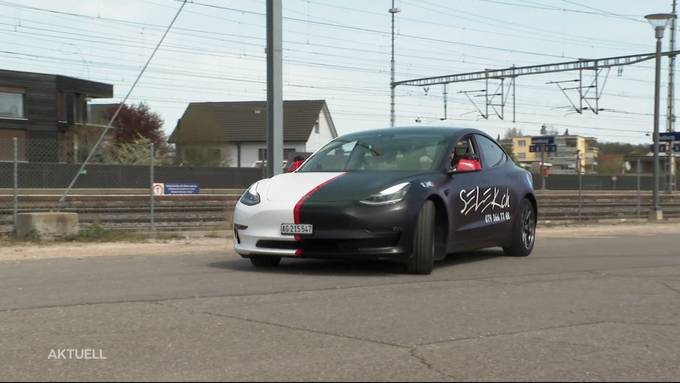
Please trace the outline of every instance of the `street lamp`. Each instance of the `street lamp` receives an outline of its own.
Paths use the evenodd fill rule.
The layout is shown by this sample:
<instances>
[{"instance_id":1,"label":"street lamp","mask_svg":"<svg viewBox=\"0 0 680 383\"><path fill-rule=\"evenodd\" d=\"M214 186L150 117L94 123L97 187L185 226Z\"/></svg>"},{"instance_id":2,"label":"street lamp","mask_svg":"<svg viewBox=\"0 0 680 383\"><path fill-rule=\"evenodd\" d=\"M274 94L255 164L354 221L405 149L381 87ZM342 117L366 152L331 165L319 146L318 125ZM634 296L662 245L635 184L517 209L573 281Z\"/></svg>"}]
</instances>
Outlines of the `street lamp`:
<instances>
[{"instance_id":1,"label":"street lamp","mask_svg":"<svg viewBox=\"0 0 680 383\"><path fill-rule=\"evenodd\" d=\"M660 68L661 58L662 40L664 33L669 21L673 19L676 15L665 13L645 15L645 19L651 24L655 31L656 45L655 89L654 112L654 123L653 146L654 152L653 175L653 193L652 204L649 216L649 221L661 221L663 218L663 213L659 204L659 135L659 118L660 112L659 108L660 88Z\"/></svg>"},{"instance_id":2,"label":"street lamp","mask_svg":"<svg viewBox=\"0 0 680 383\"><path fill-rule=\"evenodd\" d=\"M395 78L395 16L402 11L394 5L396 1L392 0L392 7L388 11L391 15L391 74L390 91L391 89L390 98L390 104L391 108L390 113L390 127L394 127L396 119L395 112L395 84L394 86Z\"/></svg>"}]
</instances>

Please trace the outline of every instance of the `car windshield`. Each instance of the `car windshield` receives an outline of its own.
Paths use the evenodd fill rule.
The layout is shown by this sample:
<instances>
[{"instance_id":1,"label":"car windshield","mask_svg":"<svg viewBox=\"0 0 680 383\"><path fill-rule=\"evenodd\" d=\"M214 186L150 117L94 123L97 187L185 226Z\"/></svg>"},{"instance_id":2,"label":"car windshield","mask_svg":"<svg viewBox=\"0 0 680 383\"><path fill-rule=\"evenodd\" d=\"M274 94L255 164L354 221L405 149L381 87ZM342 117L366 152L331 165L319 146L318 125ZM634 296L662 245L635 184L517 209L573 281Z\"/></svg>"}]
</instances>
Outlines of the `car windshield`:
<instances>
[{"instance_id":1,"label":"car windshield","mask_svg":"<svg viewBox=\"0 0 680 383\"><path fill-rule=\"evenodd\" d=\"M358 171L432 171L440 162L448 141L444 134L417 134L387 133L373 136L352 138L334 140L316 153L297 171L302 172L335 172Z\"/></svg>"}]
</instances>

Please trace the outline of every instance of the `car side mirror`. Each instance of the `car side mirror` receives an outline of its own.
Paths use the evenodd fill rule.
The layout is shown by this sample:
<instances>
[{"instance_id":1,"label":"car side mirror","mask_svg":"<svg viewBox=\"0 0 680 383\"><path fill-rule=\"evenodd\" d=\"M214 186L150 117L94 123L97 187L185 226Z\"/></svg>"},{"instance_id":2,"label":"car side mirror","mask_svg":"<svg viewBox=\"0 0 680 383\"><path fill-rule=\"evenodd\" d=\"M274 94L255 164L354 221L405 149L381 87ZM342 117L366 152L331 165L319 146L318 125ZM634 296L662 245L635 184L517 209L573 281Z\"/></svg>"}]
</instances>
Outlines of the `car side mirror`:
<instances>
[{"instance_id":1,"label":"car side mirror","mask_svg":"<svg viewBox=\"0 0 680 383\"><path fill-rule=\"evenodd\" d=\"M454 166L452 163L452 169L451 173L466 173L480 171L481 169L481 164L479 160L475 159L460 159Z\"/></svg>"}]
</instances>

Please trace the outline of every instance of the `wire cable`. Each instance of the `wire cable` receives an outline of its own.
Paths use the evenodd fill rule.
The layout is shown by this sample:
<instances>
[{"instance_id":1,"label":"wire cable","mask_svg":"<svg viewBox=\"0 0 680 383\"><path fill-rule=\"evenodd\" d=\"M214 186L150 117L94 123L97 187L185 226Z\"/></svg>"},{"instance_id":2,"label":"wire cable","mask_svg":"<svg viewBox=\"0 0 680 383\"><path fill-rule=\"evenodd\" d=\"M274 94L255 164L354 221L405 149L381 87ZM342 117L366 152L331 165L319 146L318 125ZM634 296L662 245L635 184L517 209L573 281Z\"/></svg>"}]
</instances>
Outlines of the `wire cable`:
<instances>
[{"instance_id":1,"label":"wire cable","mask_svg":"<svg viewBox=\"0 0 680 383\"><path fill-rule=\"evenodd\" d=\"M117 118L120 112L129 98L156 54L184 8L188 0L183 0L183 1L180 7L160 39L125 96L120 103L118 107L106 126L103 130L100 136L84 161L59 200L58 202L57 209L62 205L68 194L73 187L82 172L96 151Z\"/></svg>"}]
</instances>

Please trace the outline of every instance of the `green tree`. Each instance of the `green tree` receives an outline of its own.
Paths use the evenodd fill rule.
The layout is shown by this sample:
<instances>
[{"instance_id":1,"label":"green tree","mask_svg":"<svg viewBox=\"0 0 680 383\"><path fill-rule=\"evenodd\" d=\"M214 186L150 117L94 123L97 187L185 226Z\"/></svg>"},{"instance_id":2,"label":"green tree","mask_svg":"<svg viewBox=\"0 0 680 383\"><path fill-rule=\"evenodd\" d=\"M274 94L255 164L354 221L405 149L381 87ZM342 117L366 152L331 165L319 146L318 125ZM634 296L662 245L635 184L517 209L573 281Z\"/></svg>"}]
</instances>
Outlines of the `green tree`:
<instances>
[{"instance_id":1,"label":"green tree","mask_svg":"<svg viewBox=\"0 0 680 383\"><path fill-rule=\"evenodd\" d=\"M150 110L149 106L142 102L136 105L123 105L113 124L113 136L116 143L130 143L136 141L140 136L148 139L158 145L164 144L167 140L162 129L163 125L163 121L160 115ZM119 106L113 106L104 113L107 120L111 120Z\"/></svg>"},{"instance_id":2,"label":"green tree","mask_svg":"<svg viewBox=\"0 0 680 383\"><path fill-rule=\"evenodd\" d=\"M503 137L504 140L508 140L513 138L514 137L523 136L524 134L521 129L519 129L514 127L512 128L507 129Z\"/></svg>"},{"instance_id":3,"label":"green tree","mask_svg":"<svg viewBox=\"0 0 680 383\"><path fill-rule=\"evenodd\" d=\"M152 139L139 135L137 138L129 142L115 143L107 143L102 149L101 159L104 163L132 165L149 165L151 156L150 152ZM167 144L154 147L154 163L158 166L171 165L173 161L173 154L171 149Z\"/></svg>"}]
</instances>

